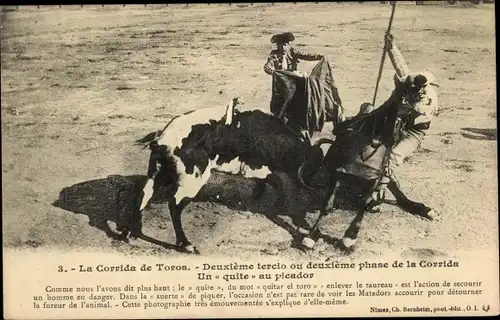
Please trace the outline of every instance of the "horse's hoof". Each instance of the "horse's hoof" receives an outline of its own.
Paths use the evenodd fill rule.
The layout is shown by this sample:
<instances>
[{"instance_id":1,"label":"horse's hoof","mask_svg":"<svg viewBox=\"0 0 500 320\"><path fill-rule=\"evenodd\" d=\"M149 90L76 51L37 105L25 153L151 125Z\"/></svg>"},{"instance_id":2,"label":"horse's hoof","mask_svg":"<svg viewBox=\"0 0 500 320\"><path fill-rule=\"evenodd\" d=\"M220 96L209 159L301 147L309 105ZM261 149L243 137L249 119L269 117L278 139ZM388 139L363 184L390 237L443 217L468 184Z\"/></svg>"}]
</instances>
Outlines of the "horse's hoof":
<instances>
[{"instance_id":1,"label":"horse's hoof","mask_svg":"<svg viewBox=\"0 0 500 320\"><path fill-rule=\"evenodd\" d=\"M304 237L301 242L302 246L308 249L313 249L316 243L317 242L308 237Z\"/></svg>"},{"instance_id":2,"label":"horse's hoof","mask_svg":"<svg viewBox=\"0 0 500 320\"><path fill-rule=\"evenodd\" d=\"M372 213L379 213L381 210L381 201L373 200L366 206L366 211Z\"/></svg>"},{"instance_id":3,"label":"horse's hoof","mask_svg":"<svg viewBox=\"0 0 500 320\"><path fill-rule=\"evenodd\" d=\"M368 207L366 211L370 213L380 213L381 209L380 211L380 205L378 205L374 206L369 208Z\"/></svg>"},{"instance_id":4,"label":"horse's hoof","mask_svg":"<svg viewBox=\"0 0 500 320\"><path fill-rule=\"evenodd\" d=\"M297 230L300 234L305 235L309 235L310 232L311 231L304 228L300 227Z\"/></svg>"},{"instance_id":5,"label":"horse's hoof","mask_svg":"<svg viewBox=\"0 0 500 320\"><path fill-rule=\"evenodd\" d=\"M353 239L348 237L344 237L341 242L344 247L348 249L352 248L356 243L357 241L357 239Z\"/></svg>"},{"instance_id":6,"label":"horse's hoof","mask_svg":"<svg viewBox=\"0 0 500 320\"><path fill-rule=\"evenodd\" d=\"M341 251L347 255L350 255L353 251L354 253L354 248L356 241L355 239L352 239L345 237L340 241L338 241L336 248Z\"/></svg>"},{"instance_id":7,"label":"horse's hoof","mask_svg":"<svg viewBox=\"0 0 500 320\"><path fill-rule=\"evenodd\" d=\"M187 245L183 247L182 248L185 253L192 254L199 254L199 251L192 245Z\"/></svg>"},{"instance_id":8,"label":"horse's hoof","mask_svg":"<svg viewBox=\"0 0 500 320\"><path fill-rule=\"evenodd\" d=\"M428 219L432 221L436 221L440 220L440 216L438 212L437 212L432 209L429 209L431 210L427 212L425 216Z\"/></svg>"}]
</instances>

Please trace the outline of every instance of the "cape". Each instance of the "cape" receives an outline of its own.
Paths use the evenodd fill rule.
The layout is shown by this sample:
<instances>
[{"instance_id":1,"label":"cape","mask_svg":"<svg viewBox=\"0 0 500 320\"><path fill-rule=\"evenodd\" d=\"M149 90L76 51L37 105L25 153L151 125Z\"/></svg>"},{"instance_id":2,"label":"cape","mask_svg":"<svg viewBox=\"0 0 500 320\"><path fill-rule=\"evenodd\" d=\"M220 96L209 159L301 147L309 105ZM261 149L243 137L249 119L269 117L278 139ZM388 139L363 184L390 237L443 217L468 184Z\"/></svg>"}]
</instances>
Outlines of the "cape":
<instances>
[{"instance_id":1,"label":"cape","mask_svg":"<svg viewBox=\"0 0 500 320\"><path fill-rule=\"evenodd\" d=\"M316 131L321 131L326 121L332 121L335 127L337 123L341 122L343 118L343 109L341 100L335 82L331 66L325 56L315 66L309 76L303 77L294 73L289 71L279 70L273 73L272 97L271 102L271 112L280 118L284 119L293 130L299 132L306 130L311 135Z\"/></svg>"}]
</instances>

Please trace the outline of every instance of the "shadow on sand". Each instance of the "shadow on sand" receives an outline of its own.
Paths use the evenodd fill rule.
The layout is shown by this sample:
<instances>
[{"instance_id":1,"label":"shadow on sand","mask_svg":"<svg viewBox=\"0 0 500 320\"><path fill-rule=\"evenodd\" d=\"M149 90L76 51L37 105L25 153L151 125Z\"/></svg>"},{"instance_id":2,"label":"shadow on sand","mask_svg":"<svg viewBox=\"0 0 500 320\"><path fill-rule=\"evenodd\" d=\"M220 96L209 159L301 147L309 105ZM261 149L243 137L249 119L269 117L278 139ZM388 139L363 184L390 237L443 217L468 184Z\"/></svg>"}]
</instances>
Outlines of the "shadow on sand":
<instances>
[{"instance_id":1,"label":"shadow on sand","mask_svg":"<svg viewBox=\"0 0 500 320\"><path fill-rule=\"evenodd\" d=\"M478 140L484 140L493 141L497 140L497 129L495 128L491 129L471 128L462 128L463 131L468 131L466 132L462 132L462 136L469 139Z\"/></svg>"},{"instance_id":2,"label":"shadow on sand","mask_svg":"<svg viewBox=\"0 0 500 320\"><path fill-rule=\"evenodd\" d=\"M268 186L266 192L260 200L254 200L251 195L255 185L254 181L237 176L214 172L209 181L200 191L194 202L206 202L219 203L230 209L238 211L246 211L262 214L275 224L289 232L296 244L303 238L296 226L307 227L305 220L306 213L318 210L323 196L323 190L319 189L313 192L297 188L287 176L278 174L282 179L284 186L284 191L287 196L286 207L278 211L274 206L276 199L276 194L272 187ZM111 175L106 178L86 181L64 188L53 205L64 210L79 214L83 214L89 216L89 225L105 232L111 239L127 241L118 231L131 223L132 213L139 208L142 194L142 189L148 177L141 175L133 175L129 176ZM340 188L336 200L337 208L347 210L355 210L357 203L356 192L349 188ZM141 239L168 249L178 250L177 246L150 237L146 235L141 235ZM162 198L162 193L160 188L152 198L151 203L166 203L166 199ZM323 235L323 240L333 245L339 240ZM117 231L112 230L107 222L115 222ZM291 216L292 225L280 216Z\"/></svg>"}]
</instances>

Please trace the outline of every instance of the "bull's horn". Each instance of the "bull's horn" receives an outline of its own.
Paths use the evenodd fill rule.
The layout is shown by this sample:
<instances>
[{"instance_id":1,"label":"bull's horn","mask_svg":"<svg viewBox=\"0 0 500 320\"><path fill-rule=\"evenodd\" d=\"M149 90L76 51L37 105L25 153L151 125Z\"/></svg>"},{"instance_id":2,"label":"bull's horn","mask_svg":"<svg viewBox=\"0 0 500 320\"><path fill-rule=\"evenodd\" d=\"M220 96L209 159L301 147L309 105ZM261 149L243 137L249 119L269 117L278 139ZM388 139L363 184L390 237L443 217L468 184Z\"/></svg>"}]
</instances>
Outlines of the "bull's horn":
<instances>
[{"instance_id":1,"label":"bull's horn","mask_svg":"<svg viewBox=\"0 0 500 320\"><path fill-rule=\"evenodd\" d=\"M225 124L227 125L231 125L233 116L234 108L238 103L238 97L231 99L227 107L226 114L226 119Z\"/></svg>"},{"instance_id":2,"label":"bull's horn","mask_svg":"<svg viewBox=\"0 0 500 320\"><path fill-rule=\"evenodd\" d=\"M305 183L303 179L303 168L306 163L307 163L307 159L299 168L297 174L298 179L300 184L305 188L309 190L313 190L313 188ZM313 146L316 147L320 146L325 143L334 144L335 142L334 140L327 138L321 138L316 141Z\"/></svg>"},{"instance_id":3,"label":"bull's horn","mask_svg":"<svg viewBox=\"0 0 500 320\"><path fill-rule=\"evenodd\" d=\"M303 172L303 166L305 165L305 161L299 168L297 174L298 179L301 186L310 191L314 190L315 189L305 183L303 179L303 175L302 170Z\"/></svg>"},{"instance_id":4,"label":"bull's horn","mask_svg":"<svg viewBox=\"0 0 500 320\"><path fill-rule=\"evenodd\" d=\"M314 146L321 146L323 144L328 143L333 144L335 143L334 140L327 138L320 138L322 139L318 139L314 144Z\"/></svg>"}]
</instances>

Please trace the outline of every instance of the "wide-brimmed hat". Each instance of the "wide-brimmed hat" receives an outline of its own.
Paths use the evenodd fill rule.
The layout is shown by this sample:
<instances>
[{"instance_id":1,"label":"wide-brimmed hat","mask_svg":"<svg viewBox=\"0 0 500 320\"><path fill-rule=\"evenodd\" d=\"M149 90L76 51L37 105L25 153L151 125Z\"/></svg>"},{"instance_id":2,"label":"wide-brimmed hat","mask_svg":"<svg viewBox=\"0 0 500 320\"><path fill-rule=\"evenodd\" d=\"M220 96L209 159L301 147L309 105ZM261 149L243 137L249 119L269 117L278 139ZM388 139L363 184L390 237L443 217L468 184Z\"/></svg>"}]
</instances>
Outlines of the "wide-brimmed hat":
<instances>
[{"instance_id":1,"label":"wide-brimmed hat","mask_svg":"<svg viewBox=\"0 0 500 320\"><path fill-rule=\"evenodd\" d=\"M289 32L285 32L285 33L276 34L271 37L271 43L287 43L295 40L295 38L293 34Z\"/></svg>"}]
</instances>

